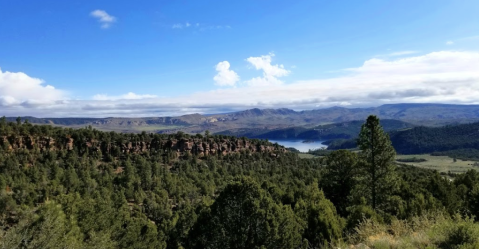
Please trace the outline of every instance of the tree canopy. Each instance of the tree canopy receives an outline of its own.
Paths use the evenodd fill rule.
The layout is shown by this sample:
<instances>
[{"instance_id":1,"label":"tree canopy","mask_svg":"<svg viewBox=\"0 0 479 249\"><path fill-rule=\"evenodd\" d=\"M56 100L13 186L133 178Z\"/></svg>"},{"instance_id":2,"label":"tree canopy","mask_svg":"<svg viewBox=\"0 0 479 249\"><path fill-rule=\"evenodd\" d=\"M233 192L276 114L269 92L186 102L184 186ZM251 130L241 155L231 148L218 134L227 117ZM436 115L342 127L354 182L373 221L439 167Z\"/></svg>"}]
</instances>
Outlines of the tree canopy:
<instances>
[{"instance_id":1,"label":"tree canopy","mask_svg":"<svg viewBox=\"0 0 479 249\"><path fill-rule=\"evenodd\" d=\"M479 177L477 172L471 171L451 179L434 171L393 164L394 150L388 137L382 130L377 117L370 117L362 127L359 141L362 151L358 153L342 150L312 159L303 159L298 156L266 141L215 135L165 134L126 134L99 131L91 128L71 129L0 120L0 248L321 248L346 240L367 217L387 226L396 220L409 220L421 215L438 212L453 216L457 213L478 216ZM191 143L208 145L221 152L207 155L199 150L193 153ZM182 148L171 146L175 142L183 141Z\"/></svg>"}]
</instances>

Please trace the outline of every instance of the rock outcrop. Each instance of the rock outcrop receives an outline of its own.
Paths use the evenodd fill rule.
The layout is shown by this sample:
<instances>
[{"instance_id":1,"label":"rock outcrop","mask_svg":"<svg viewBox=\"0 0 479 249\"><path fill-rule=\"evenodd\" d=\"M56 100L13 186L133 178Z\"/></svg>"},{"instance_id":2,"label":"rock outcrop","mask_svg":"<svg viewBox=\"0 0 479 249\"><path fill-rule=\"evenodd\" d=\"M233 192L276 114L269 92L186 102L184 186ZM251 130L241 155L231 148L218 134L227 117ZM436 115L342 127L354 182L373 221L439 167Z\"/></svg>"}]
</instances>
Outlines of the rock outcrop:
<instances>
[{"instance_id":1,"label":"rock outcrop","mask_svg":"<svg viewBox=\"0 0 479 249\"><path fill-rule=\"evenodd\" d=\"M72 150L76 150L81 153L88 151L91 152L99 151L103 154L119 153L124 154L139 154L149 152L175 152L179 155L188 154L203 157L211 155L225 155L235 153L267 153L274 157L287 151L284 147L260 142L253 143L252 141L246 139L232 138L228 139L220 138L185 138L177 139L173 138L153 139L150 141L126 141L121 143L109 142L103 142L93 139L87 139L82 141L69 137L65 137L60 139L44 136L39 137L29 136L2 136L0 139L0 146L7 150L30 150L37 149L41 151Z\"/></svg>"}]
</instances>

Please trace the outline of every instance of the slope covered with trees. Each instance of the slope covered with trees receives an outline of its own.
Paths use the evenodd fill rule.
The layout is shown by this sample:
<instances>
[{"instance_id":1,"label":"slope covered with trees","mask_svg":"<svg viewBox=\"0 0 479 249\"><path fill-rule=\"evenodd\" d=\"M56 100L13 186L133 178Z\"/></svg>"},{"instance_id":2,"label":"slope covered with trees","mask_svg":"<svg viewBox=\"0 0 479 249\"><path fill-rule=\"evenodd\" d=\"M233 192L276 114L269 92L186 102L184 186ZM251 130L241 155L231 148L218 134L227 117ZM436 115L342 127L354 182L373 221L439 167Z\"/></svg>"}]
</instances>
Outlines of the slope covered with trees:
<instances>
[{"instance_id":1,"label":"slope covered with trees","mask_svg":"<svg viewBox=\"0 0 479 249\"><path fill-rule=\"evenodd\" d=\"M221 136L177 134L171 135L147 134L122 134L111 132L102 132L89 128L75 130L33 125L21 122L8 123L3 118L0 122L0 248L324 248L344 242L356 243L365 218L385 226L436 211L447 218L458 213L462 215L479 215L479 174L473 171L457 176L453 182L436 172L392 164L390 141L376 121L373 126L363 125L361 145L364 152L357 154L342 150L333 152L327 157L315 159L300 159L297 154L285 151L282 147L259 140L252 140ZM472 244L476 241L456 240L447 245ZM369 130L381 136L371 138ZM432 241L431 246L440 243Z\"/></svg>"},{"instance_id":2,"label":"slope covered with trees","mask_svg":"<svg viewBox=\"0 0 479 249\"><path fill-rule=\"evenodd\" d=\"M434 155L445 155L458 158L469 159L479 159L479 123L470 123L472 124L451 125L440 127L417 127L395 131L389 131L390 138L395 149L399 154L420 154L431 153ZM357 148L357 138L351 139L336 139L327 142L329 150L346 149Z\"/></svg>"},{"instance_id":3,"label":"slope covered with trees","mask_svg":"<svg viewBox=\"0 0 479 249\"><path fill-rule=\"evenodd\" d=\"M479 123L472 123L470 124L452 125L434 128L430 127L415 127L415 128L399 132L393 132L391 135L391 139L397 152L403 154L428 153L446 151L460 149L479 149Z\"/></svg>"}]
</instances>

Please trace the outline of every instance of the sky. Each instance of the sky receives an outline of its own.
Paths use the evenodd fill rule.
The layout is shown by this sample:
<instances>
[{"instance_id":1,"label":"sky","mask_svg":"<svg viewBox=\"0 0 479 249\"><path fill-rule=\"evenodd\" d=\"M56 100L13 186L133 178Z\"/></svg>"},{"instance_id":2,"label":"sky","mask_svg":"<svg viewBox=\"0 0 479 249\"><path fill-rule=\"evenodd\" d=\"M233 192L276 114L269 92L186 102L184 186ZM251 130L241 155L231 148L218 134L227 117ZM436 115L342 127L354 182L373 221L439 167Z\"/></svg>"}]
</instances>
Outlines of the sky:
<instances>
[{"instance_id":1,"label":"sky","mask_svg":"<svg viewBox=\"0 0 479 249\"><path fill-rule=\"evenodd\" d=\"M428 103L479 104L479 0L394 0L367 0L363 1L329 0L260 0L225 1L209 0L144 0L140 1L84 0L0 0L0 116L73 117L129 117L174 116L193 113L222 113L254 108L288 108L296 110L308 110L339 106L353 108L395 103Z\"/></svg>"}]
</instances>

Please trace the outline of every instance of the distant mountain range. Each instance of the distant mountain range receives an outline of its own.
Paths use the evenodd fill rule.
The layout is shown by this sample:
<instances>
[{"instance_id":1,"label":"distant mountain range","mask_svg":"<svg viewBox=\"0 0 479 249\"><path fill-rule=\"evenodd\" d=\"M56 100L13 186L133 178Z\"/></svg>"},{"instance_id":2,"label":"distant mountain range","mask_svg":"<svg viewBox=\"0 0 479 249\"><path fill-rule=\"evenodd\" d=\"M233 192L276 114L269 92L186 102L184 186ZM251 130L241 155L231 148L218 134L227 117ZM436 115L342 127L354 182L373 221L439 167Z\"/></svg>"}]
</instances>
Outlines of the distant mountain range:
<instances>
[{"instance_id":1,"label":"distant mountain range","mask_svg":"<svg viewBox=\"0 0 479 249\"><path fill-rule=\"evenodd\" d=\"M268 139L279 140L325 140L348 139L355 138L359 133L362 125L365 121L359 120L352 121L323 125L319 125L311 128L301 127L294 127L271 130L263 129L264 130L256 129L244 129L230 130L217 133L217 134L230 135L241 137ZM415 126L409 123L398 120L384 119L380 121L382 126L385 131L394 131L408 129L415 127Z\"/></svg>"},{"instance_id":2,"label":"distant mountain range","mask_svg":"<svg viewBox=\"0 0 479 249\"><path fill-rule=\"evenodd\" d=\"M48 124L66 127L84 127L89 125L100 130L128 132L138 132L145 131L150 132L171 133L179 131L191 133L200 133L208 130L213 133L233 134L254 137L268 138L281 136L288 138L292 136L303 139L324 138L319 130L324 125L336 123L346 124L350 121L364 121L368 115L374 114L383 119L398 120L408 123L407 125L398 123L401 127L413 125L418 126L440 126L450 124L472 123L479 120L479 105L416 104L391 104L368 108L354 108L334 107L322 109L302 111L296 111L288 109L254 109L224 114L212 114L208 115L194 114L174 117L124 118L46 118L22 117L32 123L39 124ZM9 117L9 121L15 121L16 117ZM360 123L349 123L356 127Z\"/></svg>"}]
</instances>

